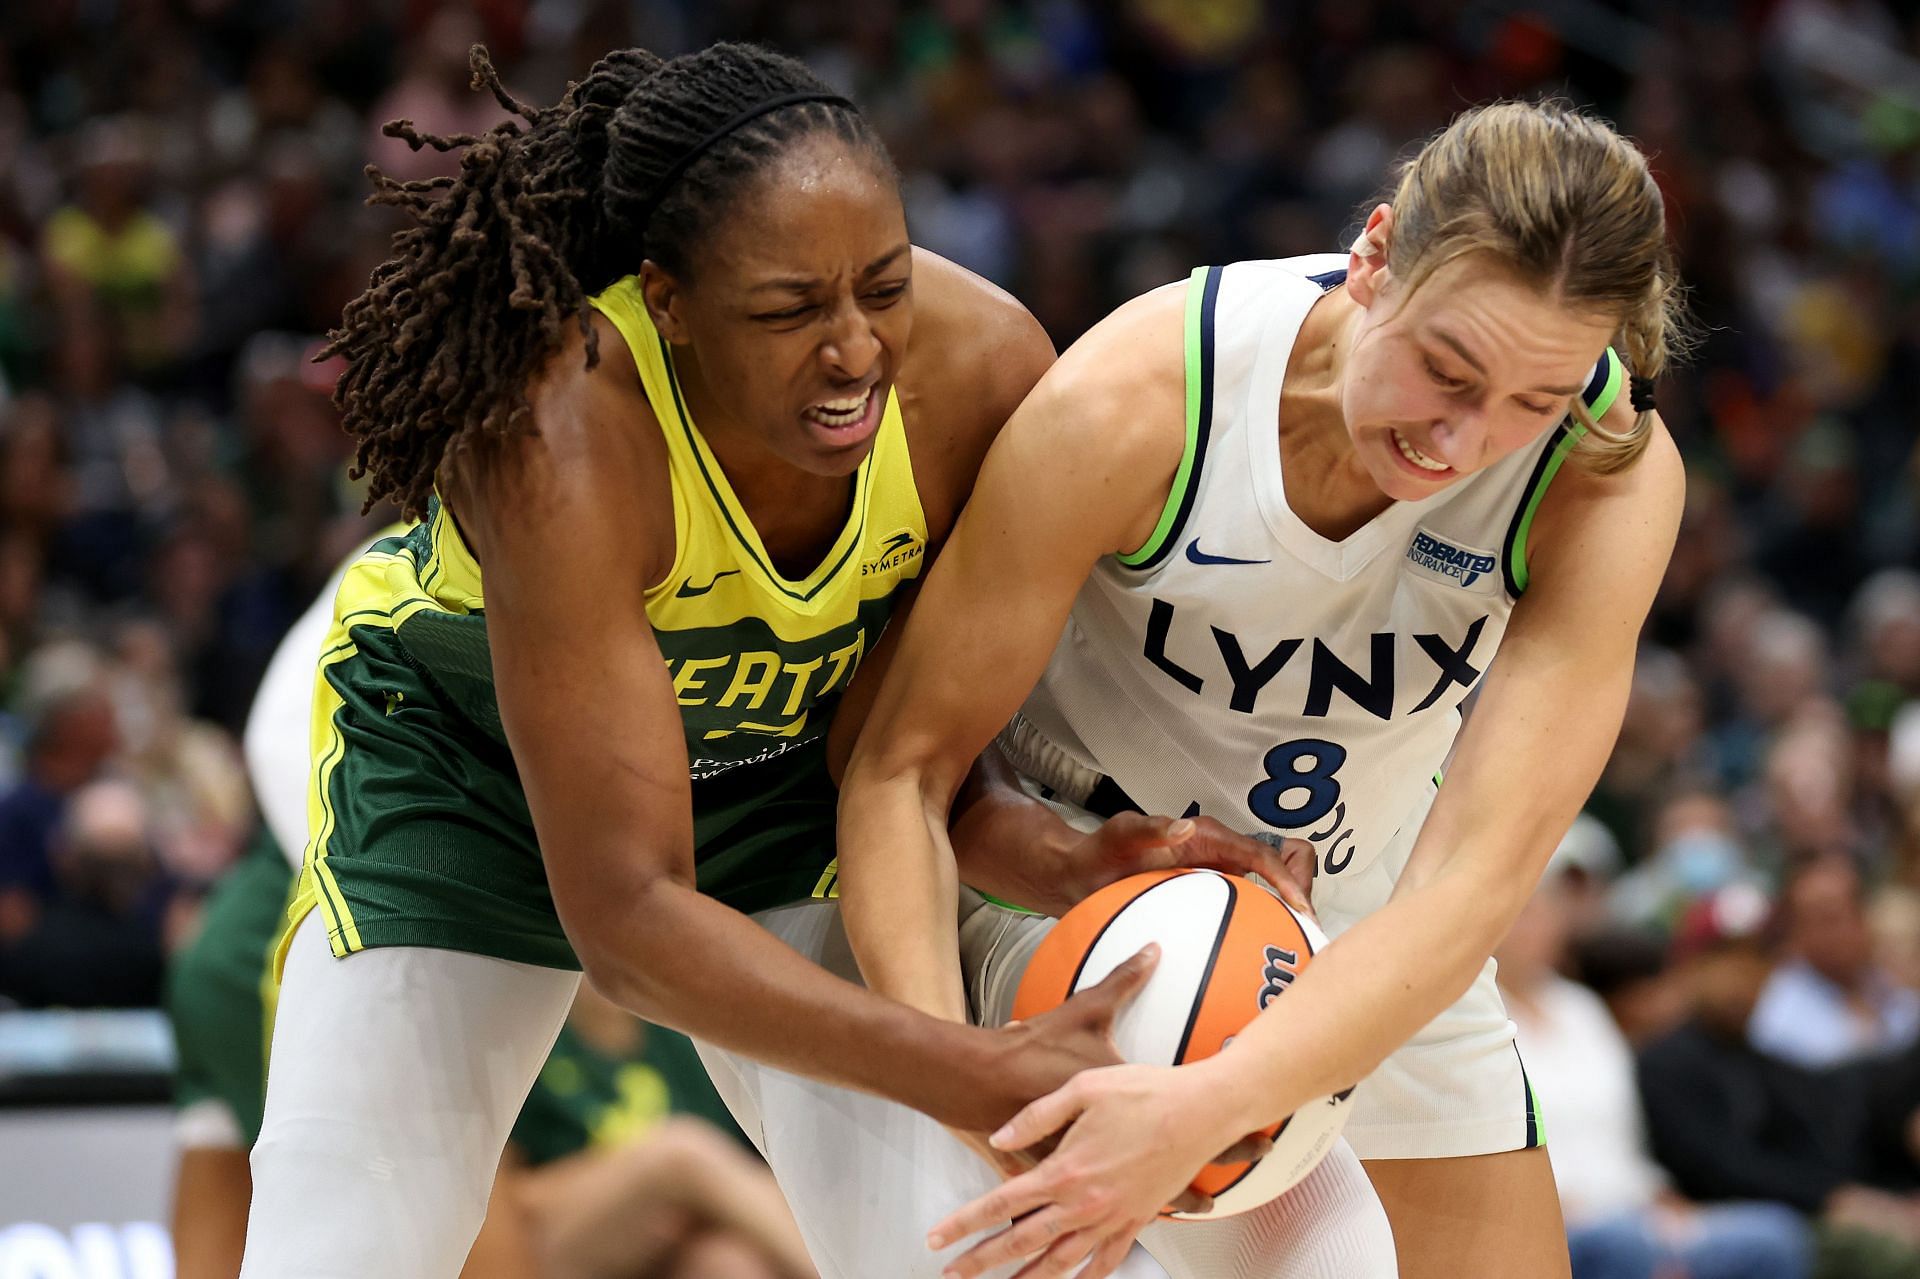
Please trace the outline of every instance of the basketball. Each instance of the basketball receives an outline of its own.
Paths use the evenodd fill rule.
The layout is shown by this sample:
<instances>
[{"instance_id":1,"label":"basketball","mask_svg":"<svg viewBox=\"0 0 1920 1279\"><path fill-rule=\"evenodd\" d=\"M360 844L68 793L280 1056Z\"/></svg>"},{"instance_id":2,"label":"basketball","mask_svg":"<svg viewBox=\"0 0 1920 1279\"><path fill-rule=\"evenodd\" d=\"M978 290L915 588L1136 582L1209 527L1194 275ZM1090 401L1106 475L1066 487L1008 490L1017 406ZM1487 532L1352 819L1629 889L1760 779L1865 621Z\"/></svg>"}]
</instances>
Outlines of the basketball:
<instances>
[{"instance_id":1,"label":"basketball","mask_svg":"<svg viewBox=\"0 0 1920 1279\"><path fill-rule=\"evenodd\" d=\"M1070 911L1039 945L1020 983L1012 1012L1017 1020L1039 1015L1099 981L1149 942L1161 946L1161 959L1144 989L1116 1018L1114 1033L1121 1056L1133 1063L1178 1066L1214 1055L1291 985L1327 940L1321 930L1256 881L1203 870L1167 870L1131 876L1096 892ZM1206 1166L1191 1185L1214 1199L1210 1212L1170 1214L1184 1220L1222 1218L1254 1209L1292 1188L1320 1162L1345 1126L1353 1089L1309 1103L1267 1132L1274 1150L1255 1162Z\"/></svg>"}]
</instances>

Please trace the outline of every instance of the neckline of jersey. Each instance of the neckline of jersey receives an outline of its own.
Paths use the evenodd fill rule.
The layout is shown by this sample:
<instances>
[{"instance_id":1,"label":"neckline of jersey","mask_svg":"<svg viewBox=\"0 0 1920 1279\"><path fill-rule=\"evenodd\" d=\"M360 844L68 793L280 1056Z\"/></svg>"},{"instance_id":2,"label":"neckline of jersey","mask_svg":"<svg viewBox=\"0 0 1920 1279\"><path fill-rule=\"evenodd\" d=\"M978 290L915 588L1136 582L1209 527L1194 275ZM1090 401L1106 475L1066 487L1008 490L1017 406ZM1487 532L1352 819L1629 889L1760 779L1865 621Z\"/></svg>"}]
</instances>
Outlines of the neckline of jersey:
<instances>
[{"instance_id":1,"label":"neckline of jersey","mask_svg":"<svg viewBox=\"0 0 1920 1279\"><path fill-rule=\"evenodd\" d=\"M655 334L676 416L700 474L717 501L722 518L768 584L797 602L810 602L850 561L866 526L871 488L870 474L894 407L891 388L874 444L855 472L855 490L846 522L818 564L804 577L796 580L779 573L757 530L734 491L730 481L687 410L670 344Z\"/></svg>"},{"instance_id":2,"label":"neckline of jersey","mask_svg":"<svg viewBox=\"0 0 1920 1279\"><path fill-rule=\"evenodd\" d=\"M1247 386L1245 407L1249 460L1256 503L1271 534L1303 562L1334 581L1349 581L1363 571L1383 550L1405 535L1431 504L1451 490L1444 489L1417 502L1396 501L1341 540L1328 539L1315 531L1294 511L1286 496L1280 440L1280 408L1285 370L1308 311L1325 291L1306 276L1293 276L1303 288L1298 296L1270 309L1264 320Z\"/></svg>"}]
</instances>

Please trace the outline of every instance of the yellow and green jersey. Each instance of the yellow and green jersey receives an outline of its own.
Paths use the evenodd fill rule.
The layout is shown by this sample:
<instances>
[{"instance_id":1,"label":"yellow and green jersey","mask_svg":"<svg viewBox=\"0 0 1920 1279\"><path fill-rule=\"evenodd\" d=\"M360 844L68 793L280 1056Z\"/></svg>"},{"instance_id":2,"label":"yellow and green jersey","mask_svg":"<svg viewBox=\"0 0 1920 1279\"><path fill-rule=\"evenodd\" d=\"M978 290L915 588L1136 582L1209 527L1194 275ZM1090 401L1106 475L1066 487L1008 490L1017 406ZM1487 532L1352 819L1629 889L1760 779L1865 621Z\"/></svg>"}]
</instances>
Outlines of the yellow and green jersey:
<instances>
[{"instance_id":1,"label":"yellow and green jersey","mask_svg":"<svg viewBox=\"0 0 1920 1279\"><path fill-rule=\"evenodd\" d=\"M318 905L338 955L377 944L435 945L566 967L575 962L558 926L495 697L485 618L484 576L448 508L435 498L421 523L368 549L343 580L315 686L308 850L293 918ZM900 588L923 569L928 534L898 406L890 394L873 448L855 474L848 520L815 570L797 581L780 573L685 406L670 353L643 308L637 280L629 277L592 299L627 341L667 448L675 537L672 570L646 593L645 609L680 706L693 789L696 856L702 889L749 911L808 895L832 858L834 791L826 772L824 741L833 706L881 634Z\"/></svg>"},{"instance_id":2,"label":"yellow and green jersey","mask_svg":"<svg viewBox=\"0 0 1920 1279\"><path fill-rule=\"evenodd\" d=\"M780 574L686 409L667 345L657 334L642 304L638 281L630 276L593 300L625 337L666 437L674 507L676 558L666 578L647 593L646 608L679 701L694 777L709 776L741 763L763 760L824 729L823 717L811 713L843 690L884 627L895 591L922 571L927 534L897 401L890 393L874 447L856 473L850 516L819 565L807 577L794 581Z\"/></svg>"}]
</instances>

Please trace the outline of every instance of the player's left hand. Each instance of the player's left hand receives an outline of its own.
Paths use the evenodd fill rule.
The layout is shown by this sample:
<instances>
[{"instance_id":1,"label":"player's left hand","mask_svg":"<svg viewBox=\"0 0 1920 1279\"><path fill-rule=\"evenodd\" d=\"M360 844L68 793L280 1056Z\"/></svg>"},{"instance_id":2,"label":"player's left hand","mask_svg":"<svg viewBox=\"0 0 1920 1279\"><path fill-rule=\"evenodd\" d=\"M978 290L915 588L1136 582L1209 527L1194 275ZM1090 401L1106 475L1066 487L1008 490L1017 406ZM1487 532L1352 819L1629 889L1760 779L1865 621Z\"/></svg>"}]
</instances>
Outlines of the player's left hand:
<instances>
[{"instance_id":1,"label":"player's left hand","mask_svg":"<svg viewBox=\"0 0 1920 1279\"><path fill-rule=\"evenodd\" d=\"M1171 1203L1186 1211L1204 1211L1210 1204L1188 1191L1188 1182L1206 1163L1258 1158L1271 1145L1260 1135L1236 1141L1218 1134L1232 1122L1215 1090L1191 1067L1125 1065L1082 1072L1058 1090L1030 1104L990 1138L992 1146L1003 1151L1022 1150L1064 1130L1056 1147L1038 1164L952 1214L930 1231L929 1246L937 1250L973 1234L1012 1222L949 1262L942 1279L971 1279L1001 1265L1028 1260L1015 1279L1076 1274L1082 1279L1102 1279L1121 1263L1139 1232Z\"/></svg>"},{"instance_id":2,"label":"player's left hand","mask_svg":"<svg viewBox=\"0 0 1920 1279\"><path fill-rule=\"evenodd\" d=\"M1206 868L1236 875L1259 874L1297 913L1312 916L1310 895L1317 864L1313 846L1303 839L1285 839L1279 847L1237 832L1211 817L1175 818L1122 811L1067 848L1056 871L1040 889L1048 900L1023 903L1057 918L1087 896L1120 879L1143 872L1176 868Z\"/></svg>"}]
</instances>

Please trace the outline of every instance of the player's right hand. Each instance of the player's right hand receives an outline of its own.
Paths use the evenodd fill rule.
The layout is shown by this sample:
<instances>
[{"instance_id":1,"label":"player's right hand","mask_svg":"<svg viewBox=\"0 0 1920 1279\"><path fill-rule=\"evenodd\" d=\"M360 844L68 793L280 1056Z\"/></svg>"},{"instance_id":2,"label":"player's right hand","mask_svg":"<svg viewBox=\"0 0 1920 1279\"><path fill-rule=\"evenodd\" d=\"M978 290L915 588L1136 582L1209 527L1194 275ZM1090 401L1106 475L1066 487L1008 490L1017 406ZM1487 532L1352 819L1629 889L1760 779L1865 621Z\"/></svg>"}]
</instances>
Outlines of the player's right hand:
<instances>
[{"instance_id":1,"label":"player's right hand","mask_svg":"<svg viewBox=\"0 0 1920 1279\"><path fill-rule=\"evenodd\" d=\"M982 1132L997 1129L1032 1102L1058 1089L1082 1070L1122 1063L1113 1032L1114 1019L1144 987L1160 957L1160 947L1150 943L1118 966L1098 984L1076 994L1057 1007L1027 1020L1011 1022L995 1031L999 1044L984 1081L998 1117L978 1126Z\"/></svg>"},{"instance_id":2,"label":"player's right hand","mask_svg":"<svg viewBox=\"0 0 1920 1279\"><path fill-rule=\"evenodd\" d=\"M1068 1276L1101 1279L1117 1269L1140 1231L1168 1206L1178 1211L1206 1210L1211 1203L1186 1184L1194 1169L1247 1151L1262 1155L1262 1137L1230 1141L1218 1136L1220 1121L1235 1121L1221 1106L1222 1091L1194 1065L1175 1067L1130 1065L1083 1074L1062 1090L1034 1104L989 1139L999 1150L1050 1150L1035 1168L1014 1177L939 1222L928 1235L928 1246L941 1251L971 1236L985 1235L943 1266L944 1279L973 1279L1004 1266L1026 1262L1021 1276Z\"/></svg>"}]
</instances>

